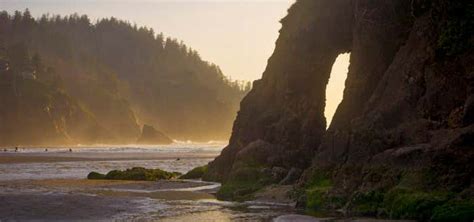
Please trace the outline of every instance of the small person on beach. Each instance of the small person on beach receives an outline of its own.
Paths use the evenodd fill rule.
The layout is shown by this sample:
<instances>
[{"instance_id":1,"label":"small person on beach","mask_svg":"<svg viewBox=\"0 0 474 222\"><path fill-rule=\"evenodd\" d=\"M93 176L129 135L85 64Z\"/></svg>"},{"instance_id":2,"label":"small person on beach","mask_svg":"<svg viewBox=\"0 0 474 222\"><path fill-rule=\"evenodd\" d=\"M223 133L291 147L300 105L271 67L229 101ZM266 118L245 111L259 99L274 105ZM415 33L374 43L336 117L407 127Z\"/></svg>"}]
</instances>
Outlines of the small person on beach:
<instances>
[{"instance_id":1,"label":"small person on beach","mask_svg":"<svg viewBox=\"0 0 474 222\"><path fill-rule=\"evenodd\" d=\"M70 147L69 152L72 152L72 149Z\"/></svg>"},{"instance_id":2,"label":"small person on beach","mask_svg":"<svg viewBox=\"0 0 474 222\"><path fill-rule=\"evenodd\" d=\"M48 152L48 149L46 147L45 152Z\"/></svg>"},{"instance_id":3,"label":"small person on beach","mask_svg":"<svg viewBox=\"0 0 474 222\"><path fill-rule=\"evenodd\" d=\"M15 147L15 152L18 152L18 147Z\"/></svg>"},{"instance_id":4,"label":"small person on beach","mask_svg":"<svg viewBox=\"0 0 474 222\"><path fill-rule=\"evenodd\" d=\"M4 152L7 152L9 150L5 149L4 148Z\"/></svg>"}]
</instances>

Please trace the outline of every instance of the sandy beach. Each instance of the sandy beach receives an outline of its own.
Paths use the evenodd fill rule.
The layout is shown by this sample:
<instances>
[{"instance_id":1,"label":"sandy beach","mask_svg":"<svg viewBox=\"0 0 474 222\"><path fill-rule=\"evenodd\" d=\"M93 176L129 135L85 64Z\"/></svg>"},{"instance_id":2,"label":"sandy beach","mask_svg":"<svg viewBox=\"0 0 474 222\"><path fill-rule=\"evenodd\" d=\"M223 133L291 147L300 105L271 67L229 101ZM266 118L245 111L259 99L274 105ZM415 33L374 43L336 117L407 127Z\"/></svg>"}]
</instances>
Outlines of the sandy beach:
<instances>
[{"instance_id":1,"label":"sandy beach","mask_svg":"<svg viewBox=\"0 0 474 222\"><path fill-rule=\"evenodd\" d=\"M44 180L25 180L0 182L0 201L3 205L0 209L0 220L94 220L101 220L115 218L127 218L139 215L146 212L144 205L152 203L152 200L215 200L214 196L206 192L196 191L192 192L180 191L178 189L204 187L210 183L187 181L159 181L155 182L131 181L90 180L82 179L46 179Z\"/></svg>"}]
</instances>

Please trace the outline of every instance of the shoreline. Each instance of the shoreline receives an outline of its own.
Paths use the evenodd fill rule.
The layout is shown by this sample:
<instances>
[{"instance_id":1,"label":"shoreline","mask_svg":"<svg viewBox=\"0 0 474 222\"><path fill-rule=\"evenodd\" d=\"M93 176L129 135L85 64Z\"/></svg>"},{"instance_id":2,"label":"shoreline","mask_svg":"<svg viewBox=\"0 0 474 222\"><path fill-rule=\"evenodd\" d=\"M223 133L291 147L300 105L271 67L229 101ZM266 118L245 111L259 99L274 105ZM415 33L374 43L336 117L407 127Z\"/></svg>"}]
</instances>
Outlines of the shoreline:
<instances>
[{"instance_id":1,"label":"shoreline","mask_svg":"<svg viewBox=\"0 0 474 222\"><path fill-rule=\"evenodd\" d=\"M171 160L179 158L183 160L188 159L204 159L215 158L220 152L209 152L195 153L185 152L181 153L171 152L154 153L140 152L129 152L117 153L99 152L95 153L89 152L83 152L71 153L67 152L57 153L53 152L49 153L45 152L41 153L35 153L10 152L6 153L0 153L0 164L34 163L43 163L66 162L91 161L122 161L145 160Z\"/></svg>"},{"instance_id":2,"label":"shoreline","mask_svg":"<svg viewBox=\"0 0 474 222\"><path fill-rule=\"evenodd\" d=\"M76 178L61 178L57 179L29 179L7 180L0 180L0 188L4 188L6 187L20 189L24 186L51 189L66 189L69 191L92 191L90 190L99 191L128 192L135 193L149 193L156 192L179 191L199 192L212 193L208 187L212 185L214 189L220 186L219 183L194 180L186 180L176 179L168 180L146 181L122 180L96 180Z\"/></svg>"},{"instance_id":3,"label":"shoreline","mask_svg":"<svg viewBox=\"0 0 474 222\"><path fill-rule=\"evenodd\" d=\"M176 145L205 145L220 146L223 148L228 145L228 140L220 140L198 141L188 141L174 140L174 142L169 144L137 144L133 143L117 144L71 144L49 145L44 145L40 144L36 145L19 145L21 144L13 145L0 145L0 150L7 149L13 149L17 148L22 149L43 149L48 148L54 149L77 148L101 148L118 147L141 148L165 147Z\"/></svg>"},{"instance_id":4,"label":"shoreline","mask_svg":"<svg viewBox=\"0 0 474 222\"><path fill-rule=\"evenodd\" d=\"M159 154L162 156L152 155L147 156L125 157L77 157L54 155L48 156L39 154L27 155L29 154L23 155L19 154L7 155L0 153L0 164L7 164L30 163L45 163L68 162L93 161L121 161L144 160L172 160L178 158L183 159L207 159L216 157L218 155L212 154L188 154L184 153L179 155L175 154L171 154L167 155Z\"/></svg>"}]
</instances>

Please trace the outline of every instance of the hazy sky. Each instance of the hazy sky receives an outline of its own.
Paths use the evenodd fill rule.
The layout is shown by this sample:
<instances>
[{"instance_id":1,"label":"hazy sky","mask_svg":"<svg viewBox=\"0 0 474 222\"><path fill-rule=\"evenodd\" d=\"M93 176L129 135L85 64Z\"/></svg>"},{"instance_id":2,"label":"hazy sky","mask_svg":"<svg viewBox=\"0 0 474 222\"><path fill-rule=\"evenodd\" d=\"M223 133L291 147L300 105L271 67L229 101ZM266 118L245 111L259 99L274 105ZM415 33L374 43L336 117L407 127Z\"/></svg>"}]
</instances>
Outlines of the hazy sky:
<instances>
[{"instance_id":1,"label":"hazy sky","mask_svg":"<svg viewBox=\"0 0 474 222\"><path fill-rule=\"evenodd\" d=\"M140 26L152 27L157 32L162 32L167 36L179 39L189 46L197 50L203 59L219 65L225 74L233 79L246 80L254 80L260 78L267 64L267 60L273 52L280 27L281 29L280 19L286 15L288 9L295 0L0 0L0 9L9 11L29 9L34 16L38 17L45 13L65 15L73 13L87 14L93 21L100 18L113 16L120 19L127 20ZM326 115L329 122L342 97L343 84L346 77L349 55L340 57L334 66L327 92L327 102Z\"/></svg>"},{"instance_id":2,"label":"hazy sky","mask_svg":"<svg viewBox=\"0 0 474 222\"><path fill-rule=\"evenodd\" d=\"M29 9L34 16L38 17L45 13L65 15L73 13L86 14L93 20L100 18L113 16L117 18L127 20L140 26L152 27L157 32L162 32L167 36L179 39L199 52L203 59L215 63L220 66L224 73L234 79L251 80L259 79L273 50L280 26L279 20L285 16L288 8L296 0L0 0L0 9L9 11Z\"/></svg>"}]
</instances>

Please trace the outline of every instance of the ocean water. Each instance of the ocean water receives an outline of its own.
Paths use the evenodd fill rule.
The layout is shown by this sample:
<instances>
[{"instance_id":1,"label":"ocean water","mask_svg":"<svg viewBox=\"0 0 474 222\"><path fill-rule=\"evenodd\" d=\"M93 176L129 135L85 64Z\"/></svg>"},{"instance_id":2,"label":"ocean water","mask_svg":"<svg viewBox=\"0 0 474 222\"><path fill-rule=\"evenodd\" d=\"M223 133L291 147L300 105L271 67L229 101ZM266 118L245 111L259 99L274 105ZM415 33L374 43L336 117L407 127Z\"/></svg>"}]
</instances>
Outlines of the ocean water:
<instances>
[{"instance_id":1,"label":"ocean water","mask_svg":"<svg viewBox=\"0 0 474 222\"><path fill-rule=\"evenodd\" d=\"M83 161L61 162L35 163L0 164L0 180L4 180L47 179L84 179L90 171L94 171L102 173L106 173L114 169L123 170L134 167L159 168L167 171L184 173L193 167L207 164L207 163L213 159L203 158L197 159L187 159L179 161L167 159L163 160L149 160L97 161Z\"/></svg>"},{"instance_id":2,"label":"ocean water","mask_svg":"<svg viewBox=\"0 0 474 222\"><path fill-rule=\"evenodd\" d=\"M92 146L86 146L80 145L72 147L18 147L19 153L34 153L38 154L43 153L46 148L49 153L69 153L69 149L71 149L76 153L146 153L167 153L171 152L176 153L181 153L185 152L189 153L212 152L218 153L227 145L227 141L211 141L203 143L198 143L190 141L176 141L172 144L166 145L137 145L133 144L121 145L114 145L112 146L103 144L99 144ZM2 148L2 150L7 148L7 152L15 152L13 147Z\"/></svg>"}]
</instances>

